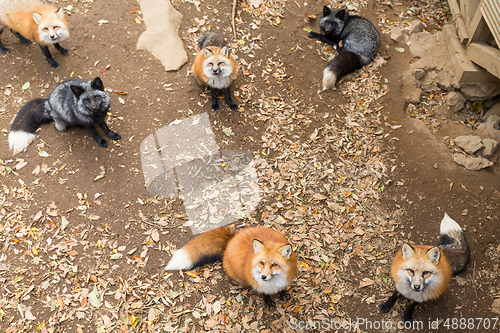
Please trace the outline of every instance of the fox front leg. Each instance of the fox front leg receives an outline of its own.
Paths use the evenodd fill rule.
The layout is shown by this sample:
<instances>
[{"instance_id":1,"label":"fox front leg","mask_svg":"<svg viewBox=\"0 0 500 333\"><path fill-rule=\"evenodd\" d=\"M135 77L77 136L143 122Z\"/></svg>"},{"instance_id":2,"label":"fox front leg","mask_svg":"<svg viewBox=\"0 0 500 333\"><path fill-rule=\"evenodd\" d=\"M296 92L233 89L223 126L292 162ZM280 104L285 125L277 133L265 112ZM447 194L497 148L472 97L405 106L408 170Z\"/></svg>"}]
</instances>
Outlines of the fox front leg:
<instances>
[{"instance_id":1,"label":"fox front leg","mask_svg":"<svg viewBox=\"0 0 500 333\"><path fill-rule=\"evenodd\" d=\"M379 311L382 313L386 313L390 311L393 306L396 302L399 297L399 294L397 290L395 290L395 291L391 297L385 302L381 303L379 306Z\"/></svg>"},{"instance_id":2,"label":"fox front leg","mask_svg":"<svg viewBox=\"0 0 500 333\"><path fill-rule=\"evenodd\" d=\"M212 98L212 105L211 107L213 112L215 112L219 110L218 98L217 93L217 89L215 88L210 87L211 94Z\"/></svg>"},{"instance_id":3,"label":"fox front leg","mask_svg":"<svg viewBox=\"0 0 500 333\"><path fill-rule=\"evenodd\" d=\"M231 110L234 111L238 110L238 105L233 102L231 98L231 93L230 95L229 86L228 88L224 88L222 89L226 102Z\"/></svg>"},{"instance_id":4,"label":"fox front leg","mask_svg":"<svg viewBox=\"0 0 500 333\"><path fill-rule=\"evenodd\" d=\"M108 145L107 141L103 138L101 136L97 131L95 127L93 125L91 126L86 127L89 132L98 144L99 146L104 147L108 147Z\"/></svg>"},{"instance_id":5,"label":"fox front leg","mask_svg":"<svg viewBox=\"0 0 500 333\"><path fill-rule=\"evenodd\" d=\"M264 294L264 304L266 309L271 310L275 308L275 303L270 295Z\"/></svg>"},{"instance_id":6,"label":"fox front leg","mask_svg":"<svg viewBox=\"0 0 500 333\"><path fill-rule=\"evenodd\" d=\"M410 325L413 321L412 318L412 314L418 302L412 301L412 303L410 303L404 312L402 318L403 323L405 326L406 328L406 323L410 323ZM411 328L411 325L410 326Z\"/></svg>"},{"instance_id":7,"label":"fox front leg","mask_svg":"<svg viewBox=\"0 0 500 333\"><path fill-rule=\"evenodd\" d=\"M46 59L51 66L51 67L55 69L59 68L59 64L54 60L47 46L41 45L39 45L42 51L42 52L46 58Z\"/></svg>"},{"instance_id":8,"label":"fox front leg","mask_svg":"<svg viewBox=\"0 0 500 333\"><path fill-rule=\"evenodd\" d=\"M54 46L62 55L68 55L69 53L68 49L67 49L63 47L58 43L55 43Z\"/></svg>"},{"instance_id":9,"label":"fox front leg","mask_svg":"<svg viewBox=\"0 0 500 333\"><path fill-rule=\"evenodd\" d=\"M308 36L312 38L318 39L323 42L332 46L337 46L337 44L334 40L323 34L318 33L310 31L309 33L308 31Z\"/></svg>"},{"instance_id":10,"label":"fox front leg","mask_svg":"<svg viewBox=\"0 0 500 333\"><path fill-rule=\"evenodd\" d=\"M118 132L114 132L110 129L109 128L105 122L106 121L99 121L98 124L102 130L110 139L115 140L120 140L121 138L121 137Z\"/></svg>"},{"instance_id":11,"label":"fox front leg","mask_svg":"<svg viewBox=\"0 0 500 333\"><path fill-rule=\"evenodd\" d=\"M5 54L9 53L9 49L7 48L0 42L0 51L4 54ZM6 27L4 27L0 29L0 35L2 34L5 28Z\"/></svg>"}]
</instances>

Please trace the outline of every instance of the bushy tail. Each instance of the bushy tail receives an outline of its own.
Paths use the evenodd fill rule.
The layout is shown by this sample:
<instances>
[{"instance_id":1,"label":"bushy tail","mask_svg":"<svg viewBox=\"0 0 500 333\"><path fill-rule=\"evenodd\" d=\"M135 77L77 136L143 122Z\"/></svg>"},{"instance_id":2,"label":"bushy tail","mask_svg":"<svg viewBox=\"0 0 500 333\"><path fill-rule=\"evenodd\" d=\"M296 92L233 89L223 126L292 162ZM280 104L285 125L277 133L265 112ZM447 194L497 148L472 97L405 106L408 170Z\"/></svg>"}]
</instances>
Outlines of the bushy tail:
<instances>
[{"instance_id":1,"label":"bushy tail","mask_svg":"<svg viewBox=\"0 0 500 333\"><path fill-rule=\"evenodd\" d=\"M52 119L45 110L45 102L49 99L38 98L29 101L20 109L12 124L8 139L9 147L13 152L14 155L24 150L33 142L36 136L35 132L42 124L50 122Z\"/></svg>"},{"instance_id":2,"label":"bushy tail","mask_svg":"<svg viewBox=\"0 0 500 333\"><path fill-rule=\"evenodd\" d=\"M328 89L334 87L338 79L345 75L353 72L358 69L362 68L362 61L361 57L357 54L353 52L347 51L341 51L338 55L329 62L323 73L323 91Z\"/></svg>"},{"instance_id":3,"label":"bushy tail","mask_svg":"<svg viewBox=\"0 0 500 333\"><path fill-rule=\"evenodd\" d=\"M223 227L205 232L199 235L190 241L181 249L175 252L175 253L165 268L165 270L188 270L198 266L222 260L223 255L229 241L235 235L235 229L228 227Z\"/></svg>"},{"instance_id":4,"label":"bushy tail","mask_svg":"<svg viewBox=\"0 0 500 333\"><path fill-rule=\"evenodd\" d=\"M439 246L445 254L455 275L464 269L469 259L470 253L470 248L464 233L459 225L445 213L444 217L441 222L440 230L441 242Z\"/></svg>"}]
</instances>

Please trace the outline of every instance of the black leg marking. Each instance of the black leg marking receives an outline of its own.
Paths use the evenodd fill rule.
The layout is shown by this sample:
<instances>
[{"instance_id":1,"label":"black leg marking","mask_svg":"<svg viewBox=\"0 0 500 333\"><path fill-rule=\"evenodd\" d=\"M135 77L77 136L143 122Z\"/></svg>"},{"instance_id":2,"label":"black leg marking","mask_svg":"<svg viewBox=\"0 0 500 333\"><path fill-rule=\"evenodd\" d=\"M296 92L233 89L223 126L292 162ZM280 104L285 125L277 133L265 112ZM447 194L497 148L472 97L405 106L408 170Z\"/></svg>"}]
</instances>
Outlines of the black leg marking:
<instances>
[{"instance_id":1,"label":"black leg marking","mask_svg":"<svg viewBox=\"0 0 500 333\"><path fill-rule=\"evenodd\" d=\"M275 308L275 304L270 295L264 294L264 298L265 306L266 309L271 310Z\"/></svg>"},{"instance_id":2,"label":"black leg marking","mask_svg":"<svg viewBox=\"0 0 500 333\"><path fill-rule=\"evenodd\" d=\"M393 294L387 301L380 304L379 306L379 310L381 313L385 313L389 312L399 297L399 294L397 290L393 293Z\"/></svg>"},{"instance_id":3,"label":"black leg marking","mask_svg":"<svg viewBox=\"0 0 500 333\"><path fill-rule=\"evenodd\" d=\"M87 127L86 127L89 132L98 144L99 146L103 147L107 147L108 145L107 141L101 137L94 126L89 126Z\"/></svg>"},{"instance_id":4,"label":"black leg marking","mask_svg":"<svg viewBox=\"0 0 500 333\"><path fill-rule=\"evenodd\" d=\"M323 42L332 46L335 46L339 43L334 40L330 38L326 35L314 32L313 33L312 31L308 33L308 36L312 38L318 39Z\"/></svg>"},{"instance_id":5,"label":"black leg marking","mask_svg":"<svg viewBox=\"0 0 500 333\"><path fill-rule=\"evenodd\" d=\"M40 45L42 52L51 66L53 69L59 68L59 64L53 59L51 54L47 46Z\"/></svg>"},{"instance_id":6,"label":"black leg marking","mask_svg":"<svg viewBox=\"0 0 500 333\"><path fill-rule=\"evenodd\" d=\"M217 89L215 88L210 87L212 99L212 111L216 112L217 111L219 110L218 98L217 93Z\"/></svg>"},{"instance_id":7,"label":"black leg marking","mask_svg":"<svg viewBox=\"0 0 500 333\"><path fill-rule=\"evenodd\" d=\"M0 42L0 51L4 54L5 54L9 53L9 49L7 48ZM0 29L0 35L2 34L5 28L6 27L4 27Z\"/></svg>"},{"instance_id":8,"label":"black leg marking","mask_svg":"<svg viewBox=\"0 0 500 333\"><path fill-rule=\"evenodd\" d=\"M417 304L417 302L413 301L410 303L404 312L402 319L403 323L406 324L407 322L411 323L413 322L412 318L412 314Z\"/></svg>"},{"instance_id":9,"label":"black leg marking","mask_svg":"<svg viewBox=\"0 0 500 333\"><path fill-rule=\"evenodd\" d=\"M58 43L55 43L54 46L62 55L68 55L69 53L68 49L67 49L63 47Z\"/></svg>"},{"instance_id":10,"label":"black leg marking","mask_svg":"<svg viewBox=\"0 0 500 333\"><path fill-rule=\"evenodd\" d=\"M24 37L20 34L17 32L15 32L15 35L19 38L22 43L27 45L31 43L31 40Z\"/></svg>"},{"instance_id":11,"label":"black leg marking","mask_svg":"<svg viewBox=\"0 0 500 333\"><path fill-rule=\"evenodd\" d=\"M278 295L279 295L280 300L282 300L282 301L286 300L290 298L290 296L287 290L286 289L281 291L280 291Z\"/></svg>"},{"instance_id":12,"label":"black leg marking","mask_svg":"<svg viewBox=\"0 0 500 333\"><path fill-rule=\"evenodd\" d=\"M223 91L226 102L231 110L234 111L238 110L238 105L234 103L231 99L231 95L229 89L230 88L223 88L222 91Z\"/></svg>"},{"instance_id":13,"label":"black leg marking","mask_svg":"<svg viewBox=\"0 0 500 333\"><path fill-rule=\"evenodd\" d=\"M98 123L100 127L103 131L109 138L113 140L117 140L121 139L121 136L116 132L111 131L107 125L104 121Z\"/></svg>"}]
</instances>

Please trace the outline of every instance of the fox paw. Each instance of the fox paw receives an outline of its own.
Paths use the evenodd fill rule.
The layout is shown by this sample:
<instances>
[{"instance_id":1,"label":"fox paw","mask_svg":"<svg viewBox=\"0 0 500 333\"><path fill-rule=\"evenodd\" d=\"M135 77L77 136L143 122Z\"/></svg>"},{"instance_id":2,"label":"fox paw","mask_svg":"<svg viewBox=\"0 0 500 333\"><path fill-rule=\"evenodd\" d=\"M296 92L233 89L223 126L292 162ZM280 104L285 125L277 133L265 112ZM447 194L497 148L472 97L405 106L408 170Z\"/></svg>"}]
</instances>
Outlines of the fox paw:
<instances>
[{"instance_id":1,"label":"fox paw","mask_svg":"<svg viewBox=\"0 0 500 333\"><path fill-rule=\"evenodd\" d=\"M69 50L66 48L60 48L59 51L62 55L67 55L69 54Z\"/></svg>"},{"instance_id":2,"label":"fox paw","mask_svg":"<svg viewBox=\"0 0 500 333\"><path fill-rule=\"evenodd\" d=\"M55 69L59 68L59 64L54 60L49 58L48 60L47 58L47 60L53 69Z\"/></svg>"},{"instance_id":3,"label":"fox paw","mask_svg":"<svg viewBox=\"0 0 500 333\"><path fill-rule=\"evenodd\" d=\"M403 314L402 319L403 328L411 328L412 326L413 321L411 316L406 316L408 315Z\"/></svg>"},{"instance_id":4,"label":"fox paw","mask_svg":"<svg viewBox=\"0 0 500 333\"><path fill-rule=\"evenodd\" d=\"M233 103L228 103L228 105L230 109L230 110L235 111L237 111L239 108L237 104Z\"/></svg>"},{"instance_id":5,"label":"fox paw","mask_svg":"<svg viewBox=\"0 0 500 333\"><path fill-rule=\"evenodd\" d=\"M9 49L5 47L1 46L3 47L0 47L0 51L4 54L5 54L9 53Z\"/></svg>"},{"instance_id":6,"label":"fox paw","mask_svg":"<svg viewBox=\"0 0 500 333\"><path fill-rule=\"evenodd\" d=\"M212 104L211 108L213 112L217 112L219 109L219 105L217 104Z\"/></svg>"},{"instance_id":7,"label":"fox paw","mask_svg":"<svg viewBox=\"0 0 500 333\"><path fill-rule=\"evenodd\" d=\"M285 300L289 299L290 297L290 295L287 290L283 290L281 291L280 291L278 295L279 295L280 300L284 301Z\"/></svg>"},{"instance_id":8,"label":"fox paw","mask_svg":"<svg viewBox=\"0 0 500 333\"><path fill-rule=\"evenodd\" d=\"M106 140L102 138L100 140L96 140L99 146L104 147L108 147L108 144Z\"/></svg>"},{"instance_id":9,"label":"fox paw","mask_svg":"<svg viewBox=\"0 0 500 333\"><path fill-rule=\"evenodd\" d=\"M383 303L381 303L378 308L381 313L386 313L390 311L391 309L390 305L389 307L385 302Z\"/></svg>"},{"instance_id":10,"label":"fox paw","mask_svg":"<svg viewBox=\"0 0 500 333\"><path fill-rule=\"evenodd\" d=\"M121 136L116 132L109 132L108 135L109 138L113 140L120 140L121 138Z\"/></svg>"},{"instance_id":11,"label":"fox paw","mask_svg":"<svg viewBox=\"0 0 500 333\"><path fill-rule=\"evenodd\" d=\"M320 38L321 36L321 34L315 32L309 31L308 34L309 37L314 38Z\"/></svg>"}]
</instances>

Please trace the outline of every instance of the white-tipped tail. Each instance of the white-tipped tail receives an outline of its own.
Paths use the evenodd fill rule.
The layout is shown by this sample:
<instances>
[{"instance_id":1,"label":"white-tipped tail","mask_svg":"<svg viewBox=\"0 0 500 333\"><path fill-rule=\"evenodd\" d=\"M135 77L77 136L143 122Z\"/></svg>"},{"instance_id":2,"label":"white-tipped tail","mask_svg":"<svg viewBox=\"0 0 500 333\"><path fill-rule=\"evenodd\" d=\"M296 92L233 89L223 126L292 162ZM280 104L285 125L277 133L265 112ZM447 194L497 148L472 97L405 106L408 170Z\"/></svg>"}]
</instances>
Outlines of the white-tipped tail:
<instances>
[{"instance_id":1,"label":"white-tipped tail","mask_svg":"<svg viewBox=\"0 0 500 333\"><path fill-rule=\"evenodd\" d=\"M13 150L13 155L17 154L25 149L35 140L36 136L35 134L22 131L11 131L8 138L9 146L10 149Z\"/></svg>"},{"instance_id":2,"label":"white-tipped tail","mask_svg":"<svg viewBox=\"0 0 500 333\"><path fill-rule=\"evenodd\" d=\"M324 91L335 86L337 79L337 77L335 73L327 66L324 70L323 73L323 91Z\"/></svg>"},{"instance_id":3,"label":"white-tipped tail","mask_svg":"<svg viewBox=\"0 0 500 333\"><path fill-rule=\"evenodd\" d=\"M443 235L449 235L450 233L455 231L462 232L462 229L459 224L449 217L447 213L446 212L441 222L440 229L440 234Z\"/></svg>"},{"instance_id":4,"label":"white-tipped tail","mask_svg":"<svg viewBox=\"0 0 500 333\"><path fill-rule=\"evenodd\" d=\"M193 263L190 257L188 252L183 249L179 249L181 250L176 251L171 259L165 268L165 270L188 270L192 268L193 267Z\"/></svg>"}]
</instances>

